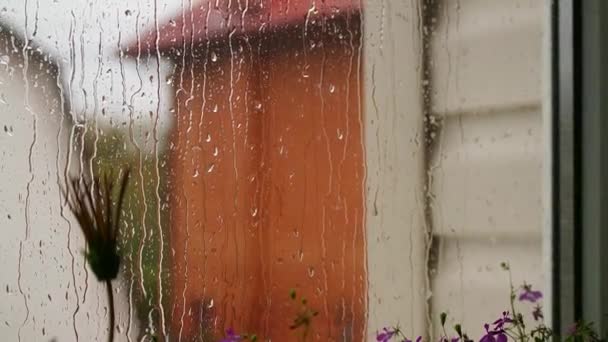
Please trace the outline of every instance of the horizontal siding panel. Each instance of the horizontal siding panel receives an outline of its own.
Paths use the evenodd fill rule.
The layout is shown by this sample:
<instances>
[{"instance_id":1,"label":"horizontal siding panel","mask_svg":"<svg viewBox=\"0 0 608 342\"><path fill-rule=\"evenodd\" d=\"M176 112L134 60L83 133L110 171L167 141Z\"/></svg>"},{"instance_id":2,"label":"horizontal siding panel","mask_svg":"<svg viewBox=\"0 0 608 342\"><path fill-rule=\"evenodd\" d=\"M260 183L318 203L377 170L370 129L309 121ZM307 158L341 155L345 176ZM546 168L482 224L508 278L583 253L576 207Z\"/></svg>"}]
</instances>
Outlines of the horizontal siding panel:
<instances>
[{"instance_id":1,"label":"horizontal siding panel","mask_svg":"<svg viewBox=\"0 0 608 342\"><path fill-rule=\"evenodd\" d=\"M432 111L439 114L465 112L540 103L541 92L540 73L540 65L542 46L542 15L543 1L521 0L506 1L502 0L470 0L457 2L446 1L437 13L439 25L433 35L431 48L432 90Z\"/></svg>"},{"instance_id":2,"label":"horizontal siding panel","mask_svg":"<svg viewBox=\"0 0 608 342\"><path fill-rule=\"evenodd\" d=\"M469 238L465 239L447 239L439 242L439 258L433 282L433 313L448 312L451 319L449 327L456 323L461 323L465 329L474 339L482 335L483 323L490 323L500 316L501 312L509 309L509 282L508 273L500 268L500 263L507 261L511 266L513 277L513 283L517 287L524 282L532 284L534 288L540 289L545 282L541 274L541 257L540 240L514 239L500 239L491 243L484 239ZM533 305L518 305L518 309L526 316L527 322L534 321L530 316ZM435 325L436 333L440 327Z\"/></svg>"},{"instance_id":3,"label":"horizontal siding panel","mask_svg":"<svg viewBox=\"0 0 608 342\"><path fill-rule=\"evenodd\" d=\"M465 115L448 117L433 152L432 163L432 192L434 196L433 219L434 230L441 235L462 235L485 236L492 238L521 235L536 236L541 234L542 205L541 200L542 153L541 144L541 117L538 110L531 109L523 111L506 111L483 115Z\"/></svg>"}]
</instances>

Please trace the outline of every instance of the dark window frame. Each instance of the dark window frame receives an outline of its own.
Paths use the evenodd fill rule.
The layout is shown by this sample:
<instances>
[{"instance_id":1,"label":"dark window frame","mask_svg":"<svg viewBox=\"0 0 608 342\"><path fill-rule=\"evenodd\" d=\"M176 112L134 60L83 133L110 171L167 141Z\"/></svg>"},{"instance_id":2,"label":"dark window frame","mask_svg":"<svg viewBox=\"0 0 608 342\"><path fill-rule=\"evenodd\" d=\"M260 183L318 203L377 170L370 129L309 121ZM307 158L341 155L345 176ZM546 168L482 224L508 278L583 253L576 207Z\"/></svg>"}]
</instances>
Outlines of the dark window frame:
<instances>
[{"instance_id":1,"label":"dark window frame","mask_svg":"<svg viewBox=\"0 0 608 342\"><path fill-rule=\"evenodd\" d=\"M608 85L608 46L605 41L608 36L608 3L603 0L553 0L551 9L552 131L552 183L553 265L552 274L553 292L552 305L553 329L561 333L571 324L582 319L592 322L602 336L606 336L608 324L608 289L604 289L608 283L608 248L602 248L604 242L608 242L608 179L602 175L608 172L608 139L608 101L601 93Z\"/></svg>"}]
</instances>

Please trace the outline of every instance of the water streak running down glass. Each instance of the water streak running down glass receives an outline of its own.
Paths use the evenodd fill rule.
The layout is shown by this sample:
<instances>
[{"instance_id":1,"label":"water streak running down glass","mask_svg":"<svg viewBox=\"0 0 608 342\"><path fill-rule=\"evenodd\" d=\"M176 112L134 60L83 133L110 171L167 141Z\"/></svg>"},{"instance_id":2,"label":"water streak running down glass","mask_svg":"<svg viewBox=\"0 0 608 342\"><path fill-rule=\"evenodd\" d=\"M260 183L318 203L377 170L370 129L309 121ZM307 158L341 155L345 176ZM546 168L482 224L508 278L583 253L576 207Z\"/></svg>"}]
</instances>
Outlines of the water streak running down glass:
<instances>
[{"instance_id":1,"label":"water streak running down glass","mask_svg":"<svg viewBox=\"0 0 608 342\"><path fill-rule=\"evenodd\" d=\"M229 328L235 334L256 334L261 341L295 341L299 337L290 327L301 312L302 297L312 318L309 341L369 341L384 327L396 324L424 340L438 336L437 314L448 310L450 324L462 323L473 336L482 336L484 324L508 306L508 280L498 265L505 260L511 264L515 284L526 281L543 290L549 268L544 227L548 210L544 202L548 121L544 114L545 26L548 10L543 2L528 0L376 0L145 0L79 1L5 0L0 3L0 182L0 286L0 334L10 341L105 341L109 334L106 289L88 265L85 239L63 193L67 179L80 179L94 191L91 179L126 166L131 169L119 224L120 271L113 283L115 341L192 341L220 339Z\"/></svg>"}]
</instances>

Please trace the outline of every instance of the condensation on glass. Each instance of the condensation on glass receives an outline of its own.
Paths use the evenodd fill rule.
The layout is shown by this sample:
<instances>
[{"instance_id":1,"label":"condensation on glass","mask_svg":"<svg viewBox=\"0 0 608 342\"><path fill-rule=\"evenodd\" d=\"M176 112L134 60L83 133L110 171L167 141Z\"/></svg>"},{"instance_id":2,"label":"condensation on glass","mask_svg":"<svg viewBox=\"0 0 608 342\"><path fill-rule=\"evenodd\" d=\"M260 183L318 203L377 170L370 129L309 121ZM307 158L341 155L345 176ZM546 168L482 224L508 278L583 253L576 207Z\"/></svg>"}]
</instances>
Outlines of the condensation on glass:
<instances>
[{"instance_id":1,"label":"condensation on glass","mask_svg":"<svg viewBox=\"0 0 608 342\"><path fill-rule=\"evenodd\" d=\"M498 265L504 261L511 264L514 283L527 282L543 289L548 267L544 241L547 144L543 89L545 22L547 10L541 1L463 0L364 1L360 0L218 0L38 1L6 0L0 6L0 223L3 232L0 247L0 334L10 341L90 341L107 339L109 309L104 287L85 263L85 239L61 192L69 176L86 178L128 166L131 171L120 228L121 270L114 284L116 341L213 341L231 328L240 333L256 333L262 340L295 341L299 336L290 327L302 305L289 297L293 290L317 312L308 338L317 341L374 341L376 330L398 324L411 336L437 336L437 314L448 310L450 323L462 322L474 336L508 305L509 279Z\"/></svg>"}]
</instances>

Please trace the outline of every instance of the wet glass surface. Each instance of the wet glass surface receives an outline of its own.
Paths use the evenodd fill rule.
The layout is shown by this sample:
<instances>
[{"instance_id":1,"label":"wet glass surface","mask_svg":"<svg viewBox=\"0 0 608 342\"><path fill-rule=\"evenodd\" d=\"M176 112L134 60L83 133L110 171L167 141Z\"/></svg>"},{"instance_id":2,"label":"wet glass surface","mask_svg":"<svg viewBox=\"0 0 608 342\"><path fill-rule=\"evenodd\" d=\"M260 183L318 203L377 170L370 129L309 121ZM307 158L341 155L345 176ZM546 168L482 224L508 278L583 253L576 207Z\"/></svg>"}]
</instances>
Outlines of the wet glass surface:
<instances>
[{"instance_id":1,"label":"wet glass surface","mask_svg":"<svg viewBox=\"0 0 608 342\"><path fill-rule=\"evenodd\" d=\"M204 341L217 339L228 329L257 334L262 341L297 341L305 331L308 339L318 341L372 341L380 328L398 324L414 336L438 336L437 314L448 310L450 323L463 322L474 337L508 305L509 280L499 263L510 262L514 284L526 281L543 290L550 255L545 245L547 147L544 87L546 7L542 2L518 0L403 1L323 0L131 0L125 1L5 0L0 3L0 225L4 233L0 247L0 334L12 341L106 341L110 311L104 286L86 260L92 253L63 193L68 179L89 180L112 171L116 177L130 169L116 244L121 266L112 288L116 312L115 341ZM316 313L311 327L289 328L302 309L301 299Z\"/></svg>"}]
</instances>

